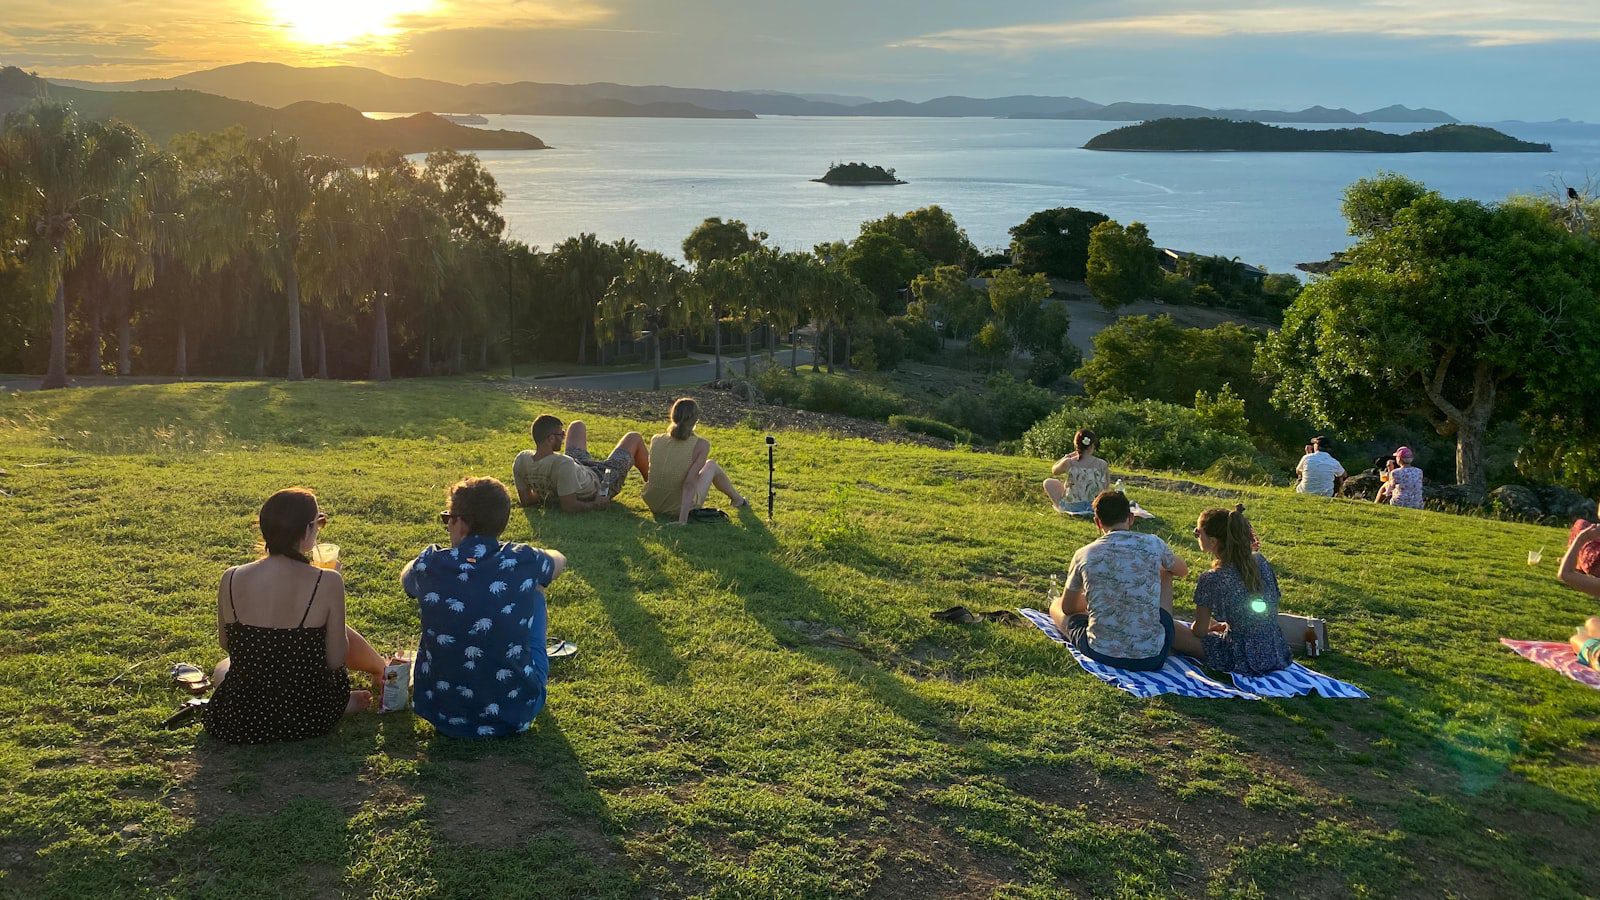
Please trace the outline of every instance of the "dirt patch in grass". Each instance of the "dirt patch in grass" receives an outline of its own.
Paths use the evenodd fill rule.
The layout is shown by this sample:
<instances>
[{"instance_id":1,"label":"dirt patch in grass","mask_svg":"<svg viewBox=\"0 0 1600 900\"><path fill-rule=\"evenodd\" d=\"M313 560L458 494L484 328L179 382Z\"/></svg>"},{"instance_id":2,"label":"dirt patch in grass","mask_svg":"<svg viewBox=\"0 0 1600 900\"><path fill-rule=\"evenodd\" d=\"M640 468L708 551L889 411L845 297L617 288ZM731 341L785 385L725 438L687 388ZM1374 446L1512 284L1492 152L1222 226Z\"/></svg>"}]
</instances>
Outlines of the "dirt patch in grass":
<instances>
[{"instance_id":1,"label":"dirt patch in grass","mask_svg":"<svg viewBox=\"0 0 1600 900\"><path fill-rule=\"evenodd\" d=\"M318 767L322 760L312 755L287 756L263 761L244 758L252 749L201 745L192 756L177 763L172 771L176 784L164 801L176 816L207 826L231 814L255 818L275 815L295 801L310 800L330 802L346 816L353 815L373 792L354 777L330 778Z\"/></svg>"},{"instance_id":2,"label":"dirt patch in grass","mask_svg":"<svg viewBox=\"0 0 1600 900\"><path fill-rule=\"evenodd\" d=\"M1005 885L1028 879L1026 873L1019 871L1014 862L1002 856L977 851L935 821L939 814L936 810L914 803L900 803L885 814L895 830L892 836L866 839L867 846L882 852L878 862L880 875L867 895L871 898L910 898L914 900L935 900L992 896Z\"/></svg>"},{"instance_id":3,"label":"dirt patch in grass","mask_svg":"<svg viewBox=\"0 0 1600 900\"><path fill-rule=\"evenodd\" d=\"M541 832L560 831L593 859L604 858L609 866L619 853L596 823L565 810L539 769L515 760L493 757L452 762L464 782L461 788L429 797L425 813L435 834L441 839L453 843L488 849L510 848Z\"/></svg>"}]
</instances>

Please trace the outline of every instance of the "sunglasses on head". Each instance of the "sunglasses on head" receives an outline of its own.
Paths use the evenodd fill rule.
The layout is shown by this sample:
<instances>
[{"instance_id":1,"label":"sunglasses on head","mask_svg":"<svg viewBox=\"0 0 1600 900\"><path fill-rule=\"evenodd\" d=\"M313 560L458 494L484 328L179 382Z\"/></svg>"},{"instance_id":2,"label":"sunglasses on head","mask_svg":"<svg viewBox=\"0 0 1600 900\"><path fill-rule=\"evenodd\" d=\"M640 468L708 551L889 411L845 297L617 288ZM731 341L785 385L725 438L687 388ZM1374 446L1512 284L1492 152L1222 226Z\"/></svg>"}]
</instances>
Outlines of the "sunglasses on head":
<instances>
[{"instance_id":1,"label":"sunglasses on head","mask_svg":"<svg viewBox=\"0 0 1600 900\"><path fill-rule=\"evenodd\" d=\"M319 511L312 521L311 524L321 527L328 525L329 517L327 513Z\"/></svg>"}]
</instances>

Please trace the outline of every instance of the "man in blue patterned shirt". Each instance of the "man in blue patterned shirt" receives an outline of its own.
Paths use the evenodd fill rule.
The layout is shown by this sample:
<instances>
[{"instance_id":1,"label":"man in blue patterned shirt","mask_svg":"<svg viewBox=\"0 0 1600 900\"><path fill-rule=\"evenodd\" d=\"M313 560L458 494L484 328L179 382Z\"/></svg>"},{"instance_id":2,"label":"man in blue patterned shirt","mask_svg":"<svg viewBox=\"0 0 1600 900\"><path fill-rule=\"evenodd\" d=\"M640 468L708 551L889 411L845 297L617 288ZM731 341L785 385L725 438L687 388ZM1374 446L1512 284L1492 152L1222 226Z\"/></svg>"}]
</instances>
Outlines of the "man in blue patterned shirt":
<instances>
[{"instance_id":1,"label":"man in blue patterned shirt","mask_svg":"<svg viewBox=\"0 0 1600 900\"><path fill-rule=\"evenodd\" d=\"M450 547L430 546L404 568L401 578L406 594L418 600L423 633L414 666L414 701L416 713L445 735L466 738L506 736L526 730L545 703L549 663L546 648L547 612L543 591L564 569L567 561L561 553L498 540L509 520L511 501L504 484L493 478L466 478L449 489L449 509L440 516L449 533Z\"/></svg>"}]
</instances>

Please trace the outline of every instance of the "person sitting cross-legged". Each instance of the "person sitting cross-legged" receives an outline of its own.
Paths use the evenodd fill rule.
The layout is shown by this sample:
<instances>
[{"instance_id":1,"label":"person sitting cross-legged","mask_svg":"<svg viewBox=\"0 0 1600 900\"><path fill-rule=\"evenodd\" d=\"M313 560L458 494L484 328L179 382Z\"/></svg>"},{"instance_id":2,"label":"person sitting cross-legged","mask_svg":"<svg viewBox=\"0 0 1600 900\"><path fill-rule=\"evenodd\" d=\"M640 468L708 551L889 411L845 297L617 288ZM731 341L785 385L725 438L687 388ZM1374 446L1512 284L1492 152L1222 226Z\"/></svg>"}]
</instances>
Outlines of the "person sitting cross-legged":
<instances>
[{"instance_id":1,"label":"person sitting cross-legged","mask_svg":"<svg viewBox=\"0 0 1600 900\"><path fill-rule=\"evenodd\" d=\"M1328 439L1318 435L1305 448L1305 454L1296 466L1297 480L1295 492L1331 497L1339 492L1347 473L1341 464L1327 451Z\"/></svg>"},{"instance_id":2,"label":"person sitting cross-legged","mask_svg":"<svg viewBox=\"0 0 1600 900\"><path fill-rule=\"evenodd\" d=\"M1281 596L1274 570L1260 552L1242 504L1231 510L1212 508L1201 513L1194 533L1201 549L1213 559L1212 568L1198 576L1194 596L1196 616L1189 633L1201 643L1201 653L1191 653L1215 670L1248 675L1261 675L1287 668L1292 662L1292 654L1277 621Z\"/></svg>"},{"instance_id":3,"label":"person sitting cross-legged","mask_svg":"<svg viewBox=\"0 0 1600 900\"><path fill-rule=\"evenodd\" d=\"M543 591L563 572L567 559L557 551L499 541L510 515L511 499L504 485L494 478L467 478L449 490L449 508L440 515L450 538L449 546L431 545L403 569L401 579L405 593L418 600L423 633L414 666L414 705L416 713L445 735L464 738L504 736L525 731L545 704L549 662L546 649L547 609Z\"/></svg>"},{"instance_id":4,"label":"person sitting cross-legged","mask_svg":"<svg viewBox=\"0 0 1600 900\"><path fill-rule=\"evenodd\" d=\"M578 420L564 427L560 419L552 415L540 415L530 427L535 449L521 451L513 462L513 479L520 504L526 507L557 501L563 512L572 513L605 508L623 489L630 469L637 467L642 478L648 483L650 467L646 444L638 432L626 432L605 460L597 460L589 453L586 425Z\"/></svg>"},{"instance_id":5,"label":"person sitting cross-legged","mask_svg":"<svg viewBox=\"0 0 1600 900\"><path fill-rule=\"evenodd\" d=\"M1052 468L1052 476L1041 484L1058 512L1082 515L1089 512L1094 498L1109 486L1109 469L1106 461L1096 455L1097 437L1093 430L1081 429L1074 434L1074 451L1059 459Z\"/></svg>"},{"instance_id":6,"label":"person sitting cross-legged","mask_svg":"<svg viewBox=\"0 0 1600 900\"><path fill-rule=\"evenodd\" d=\"M642 497L654 515L675 518L677 524L686 524L691 511L704 505L712 485L727 496L735 508L748 506L748 500L740 494L719 464L709 459L710 441L696 435L694 430L698 417L698 404L694 399L685 397L674 402L670 413L671 427L669 432L654 436L649 443L650 470L655 474L642 492Z\"/></svg>"},{"instance_id":7,"label":"person sitting cross-legged","mask_svg":"<svg viewBox=\"0 0 1600 900\"><path fill-rule=\"evenodd\" d=\"M1186 631L1177 631L1171 612L1171 582L1188 574L1187 563L1160 537L1132 531L1132 508L1126 496L1120 491L1102 491L1093 502L1095 522L1102 536L1074 553L1063 593L1053 601L1050 613L1057 630L1083 655L1103 664L1136 671L1153 671L1161 668L1172 651L1192 653L1199 649L1199 641Z\"/></svg>"}]
</instances>

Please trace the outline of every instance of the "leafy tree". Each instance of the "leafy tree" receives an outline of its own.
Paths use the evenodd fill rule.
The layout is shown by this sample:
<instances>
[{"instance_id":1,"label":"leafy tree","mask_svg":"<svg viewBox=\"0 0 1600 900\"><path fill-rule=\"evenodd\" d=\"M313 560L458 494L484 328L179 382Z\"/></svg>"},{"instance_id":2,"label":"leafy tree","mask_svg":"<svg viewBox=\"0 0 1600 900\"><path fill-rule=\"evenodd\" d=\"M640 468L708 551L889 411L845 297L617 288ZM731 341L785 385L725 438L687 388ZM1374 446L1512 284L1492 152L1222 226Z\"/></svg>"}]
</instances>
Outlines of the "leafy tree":
<instances>
[{"instance_id":1,"label":"leafy tree","mask_svg":"<svg viewBox=\"0 0 1600 900\"><path fill-rule=\"evenodd\" d=\"M1064 303L1055 302L1044 305L1032 331L1026 338L1026 343L1029 348L1039 353L1060 354L1068 345L1068 333L1070 326L1070 316Z\"/></svg>"},{"instance_id":2,"label":"leafy tree","mask_svg":"<svg viewBox=\"0 0 1600 900\"><path fill-rule=\"evenodd\" d=\"M1010 229L1012 263L1027 273L1042 273L1049 277L1080 281L1085 280L1091 230L1098 224L1109 220L1107 216L1097 212L1069 207L1044 210L1032 214L1022 223Z\"/></svg>"},{"instance_id":3,"label":"leafy tree","mask_svg":"<svg viewBox=\"0 0 1600 900\"><path fill-rule=\"evenodd\" d=\"M908 312L942 323L941 336L947 331L959 337L970 335L983 325L989 312L987 300L982 293L968 283L966 274L959 266L945 265L919 275L912 281L910 287L914 301Z\"/></svg>"},{"instance_id":4,"label":"leafy tree","mask_svg":"<svg viewBox=\"0 0 1600 900\"><path fill-rule=\"evenodd\" d=\"M954 266L969 272L979 254L965 232L948 212L936 204L902 214L889 214L880 219L862 223L860 234L879 233L890 235L907 247L918 253L930 264L936 266Z\"/></svg>"},{"instance_id":5,"label":"leafy tree","mask_svg":"<svg viewBox=\"0 0 1600 900\"><path fill-rule=\"evenodd\" d=\"M239 181L237 197L253 220L252 232L270 278L284 293L288 323L288 358L286 376L289 381L303 380L301 304L298 259L305 220L317 192L341 166L333 157L303 155L299 150L297 137L267 137L250 140L241 166L236 170Z\"/></svg>"},{"instance_id":6,"label":"leafy tree","mask_svg":"<svg viewBox=\"0 0 1600 900\"><path fill-rule=\"evenodd\" d=\"M27 288L52 308L51 343L44 388L65 387L67 326L65 275L89 241L102 231L114 230L128 221L142 199L139 182L132 176L144 151L144 141L132 128L119 124L82 123L67 106L44 102L7 116L5 132L0 139L0 200L20 224L16 231L19 249L15 255L26 275Z\"/></svg>"},{"instance_id":7,"label":"leafy tree","mask_svg":"<svg viewBox=\"0 0 1600 900\"><path fill-rule=\"evenodd\" d=\"M1566 442L1595 441L1600 375L1593 362L1600 350L1600 252L1592 240L1567 232L1553 216L1522 203L1486 204L1471 200L1449 200L1397 175L1359 181L1347 191L1345 209L1358 242L1346 255L1347 266L1304 289L1285 316L1283 330L1270 339L1258 358L1262 375L1276 384L1274 401L1323 425L1363 431L1408 412L1425 414L1441 434L1456 439L1456 481L1480 496L1486 487L1485 434L1492 422L1518 414L1536 435L1550 419L1563 419Z\"/></svg>"},{"instance_id":8,"label":"leafy tree","mask_svg":"<svg viewBox=\"0 0 1600 900\"><path fill-rule=\"evenodd\" d=\"M628 261L622 274L616 277L603 296L597 311L597 318L603 333L611 337L634 331L651 330L654 361L652 390L660 390L661 352L661 331L689 326L694 307L684 299L684 272L667 257L655 251L640 251Z\"/></svg>"},{"instance_id":9,"label":"leafy tree","mask_svg":"<svg viewBox=\"0 0 1600 900\"><path fill-rule=\"evenodd\" d=\"M898 292L928 266L926 259L892 235L876 231L861 234L852 244L841 260L845 270L871 291L877 299L880 310L887 315L900 314L904 309Z\"/></svg>"},{"instance_id":10,"label":"leafy tree","mask_svg":"<svg viewBox=\"0 0 1600 900\"><path fill-rule=\"evenodd\" d=\"M505 196L491 173L486 170L477 156L448 149L431 152L426 156L421 173L422 183L429 188L428 195L443 214L454 232L464 237L477 240L495 240L505 231L505 221L498 211Z\"/></svg>"},{"instance_id":11,"label":"leafy tree","mask_svg":"<svg viewBox=\"0 0 1600 900\"><path fill-rule=\"evenodd\" d=\"M993 320L984 325L968 344L968 350L985 362L990 369L994 368L1012 352L1013 342L1008 332Z\"/></svg>"},{"instance_id":12,"label":"leafy tree","mask_svg":"<svg viewBox=\"0 0 1600 900\"><path fill-rule=\"evenodd\" d=\"M715 380L722 380L722 320L726 311L736 305L737 280L732 269L725 266L715 274L708 272L708 267L717 263L725 263L744 253L758 249L766 237L764 232L750 233L745 223L736 219L725 221L719 217L710 217L694 228L681 244L685 259L695 267L698 276L694 283L698 295L706 305L706 312L712 325L715 360Z\"/></svg>"},{"instance_id":13,"label":"leafy tree","mask_svg":"<svg viewBox=\"0 0 1600 900\"><path fill-rule=\"evenodd\" d=\"M1154 246L1143 223L1134 222L1125 228L1116 222L1108 220L1097 225L1091 230L1085 281L1097 300L1108 309L1130 304L1150 294L1160 284L1161 272Z\"/></svg>"},{"instance_id":14,"label":"leafy tree","mask_svg":"<svg viewBox=\"0 0 1600 900\"><path fill-rule=\"evenodd\" d=\"M988 281L988 296L991 308L1000 323L1010 335L1013 346L1030 346L1032 333L1040 318L1042 301L1052 295L1052 290L1044 274L1025 275L1015 269L1003 269Z\"/></svg>"},{"instance_id":15,"label":"leafy tree","mask_svg":"<svg viewBox=\"0 0 1600 900\"><path fill-rule=\"evenodd\" d=\"M552 249L548 265L557 285L558 293L569 316L578 319L577 363L586 364L590 330L600 301L612 281L622 273L624 262L618 245L601 242L595 234L586 232L561 242Z\"/></svg>"}]
</instances>

